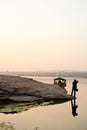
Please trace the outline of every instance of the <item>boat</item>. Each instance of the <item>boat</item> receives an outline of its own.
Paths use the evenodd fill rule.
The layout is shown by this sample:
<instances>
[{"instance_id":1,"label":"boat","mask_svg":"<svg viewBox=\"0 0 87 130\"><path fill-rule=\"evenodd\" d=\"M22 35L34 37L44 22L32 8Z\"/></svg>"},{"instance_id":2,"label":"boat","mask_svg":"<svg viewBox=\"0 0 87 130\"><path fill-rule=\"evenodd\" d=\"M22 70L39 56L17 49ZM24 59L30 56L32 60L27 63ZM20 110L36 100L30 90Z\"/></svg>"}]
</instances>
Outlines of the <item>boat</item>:
<instances>
[{"instance_id":1,"label":"boat","mask_svg":"<svg viewBox=\"0 0 87 130\"><path fill-rule=\"evenodd\" d=\"M64 88L66 85L66 79L59 77L60 78L55 78L54 80L54 84L56 84Z\"/></svg>"}]
</instances>

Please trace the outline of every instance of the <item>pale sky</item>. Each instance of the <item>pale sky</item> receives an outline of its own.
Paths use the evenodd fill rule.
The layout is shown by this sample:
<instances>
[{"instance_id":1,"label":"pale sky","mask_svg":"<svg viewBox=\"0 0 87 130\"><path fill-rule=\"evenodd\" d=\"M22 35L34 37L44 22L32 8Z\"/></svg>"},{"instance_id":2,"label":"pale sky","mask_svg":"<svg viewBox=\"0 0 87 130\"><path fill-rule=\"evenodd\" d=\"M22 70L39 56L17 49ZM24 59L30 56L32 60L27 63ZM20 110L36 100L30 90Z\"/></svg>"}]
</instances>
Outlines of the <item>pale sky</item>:
<instances>
[{"instance_id":1,"label":"pale sky","mask_svg":"<svg viewBox=\"0 0 87 130\"><path fill-rule=\"evenodd\" d=\"M27 71L48 70L87 70L87 0L0 0L0 71L5 71L7 70L12 71Z\"/></svg>"}]
</instances>

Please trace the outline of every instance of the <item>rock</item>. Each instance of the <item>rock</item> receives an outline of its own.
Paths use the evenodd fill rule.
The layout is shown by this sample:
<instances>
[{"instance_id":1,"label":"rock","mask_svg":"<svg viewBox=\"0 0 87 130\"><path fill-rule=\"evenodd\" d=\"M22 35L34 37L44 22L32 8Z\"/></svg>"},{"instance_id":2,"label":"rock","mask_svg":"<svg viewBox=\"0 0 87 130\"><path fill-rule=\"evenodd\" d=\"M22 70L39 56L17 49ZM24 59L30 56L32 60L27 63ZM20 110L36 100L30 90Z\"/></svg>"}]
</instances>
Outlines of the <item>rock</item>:
<instances>
[{"instance_id":1,"label":"rock","mask_svg":"<svg viewBox=\"0 0 87 130\"><path fill-rule=\"evenodd\" d=\"M0 75L0 100L11 100L17 102L31 102L45 100L66 100L64 99L69 100L73 98L68 94L67 93L66 89L61 87L57 85L47 84L36 81L32 79L16 76L10 76L4 75Z\"/></svg>"}]
</instances>

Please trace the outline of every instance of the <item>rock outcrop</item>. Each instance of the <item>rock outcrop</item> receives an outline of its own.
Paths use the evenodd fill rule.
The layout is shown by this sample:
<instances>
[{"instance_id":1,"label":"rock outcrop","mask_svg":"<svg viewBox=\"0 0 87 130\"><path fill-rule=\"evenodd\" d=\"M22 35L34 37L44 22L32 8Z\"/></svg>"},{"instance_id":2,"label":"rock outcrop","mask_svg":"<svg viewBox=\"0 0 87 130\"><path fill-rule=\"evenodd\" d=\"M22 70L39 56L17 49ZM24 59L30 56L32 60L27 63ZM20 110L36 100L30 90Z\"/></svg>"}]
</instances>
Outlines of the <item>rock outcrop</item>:
<instances>
[{"instance_id":1,"label":"rock outcrop","mask_svg":"<svg viewBox=\"0 0 87 130\"><path fill-rule=\"evenodd\" d=\"M69 100L73 98L68 94L67 93L66 89L61 87L57 85L47 84L36 81L32 79L22 77L14 76L0 75L0 100L4 100L5 101L10 100L14 102L30 102L48 100Z\"/></svg>"}]
</instances>

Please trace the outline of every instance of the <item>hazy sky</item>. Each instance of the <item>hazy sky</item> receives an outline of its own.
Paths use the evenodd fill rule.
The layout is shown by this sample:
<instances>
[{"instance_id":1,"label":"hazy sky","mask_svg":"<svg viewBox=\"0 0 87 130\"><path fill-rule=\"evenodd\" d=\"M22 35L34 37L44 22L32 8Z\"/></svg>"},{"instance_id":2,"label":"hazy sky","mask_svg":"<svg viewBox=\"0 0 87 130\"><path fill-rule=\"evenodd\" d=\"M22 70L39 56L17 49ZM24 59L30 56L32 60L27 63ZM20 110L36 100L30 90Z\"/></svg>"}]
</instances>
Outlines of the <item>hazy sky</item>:
<instances>
[{"instance_id":1,"label":"hazy sky","mask_svg":"<svg viewBox=\"0 0 87 130\"><path fill-rule=\"evenodd\" d=\"M46 70L87 70L87 0L0 0L0 71L6 70L13 71L25 71Z\"/></svg>"}]
</instances>

